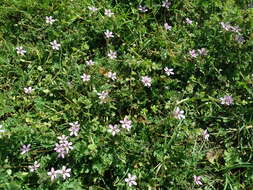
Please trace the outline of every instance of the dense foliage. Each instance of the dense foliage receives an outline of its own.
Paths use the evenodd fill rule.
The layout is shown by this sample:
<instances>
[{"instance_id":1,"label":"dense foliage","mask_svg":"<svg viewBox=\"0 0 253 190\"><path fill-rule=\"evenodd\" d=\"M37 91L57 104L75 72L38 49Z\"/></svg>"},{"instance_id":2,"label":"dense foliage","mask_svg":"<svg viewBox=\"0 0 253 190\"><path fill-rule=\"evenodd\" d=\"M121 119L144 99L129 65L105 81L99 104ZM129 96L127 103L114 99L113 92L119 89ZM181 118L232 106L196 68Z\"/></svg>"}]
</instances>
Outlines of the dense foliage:
<instances>
[{"instance_id":1,"label":"dense foliage","mask_svg":"<svg viewBox=\"0 0 253 190\"><path fill-rule=\"evenodd\" d=\"M138 1L120 0L2 0L0 9L0 189L14 190L27 189L77 189L172 189L176 190L195 189L223 189L230 190L253 189L253 29L253 3L246 0L175 0L171 1L153 0Z\"/></svg>"}]
</instances>

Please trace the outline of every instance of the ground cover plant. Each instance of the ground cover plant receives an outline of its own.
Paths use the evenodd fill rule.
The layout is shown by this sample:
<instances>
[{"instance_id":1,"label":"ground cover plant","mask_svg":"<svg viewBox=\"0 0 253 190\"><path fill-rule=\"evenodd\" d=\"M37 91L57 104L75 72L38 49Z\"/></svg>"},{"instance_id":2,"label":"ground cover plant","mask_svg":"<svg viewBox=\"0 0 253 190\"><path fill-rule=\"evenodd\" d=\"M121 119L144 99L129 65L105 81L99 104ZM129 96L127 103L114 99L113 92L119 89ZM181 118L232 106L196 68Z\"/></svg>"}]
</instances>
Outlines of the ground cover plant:
<instances>
[{"instance_id":1,"label":"ground cover plant","mask_svg":"<svg viewBox=\"0 0 253 190\"><path fill-rule=\"evenodd\" d=\"M27 189L95 189L135 189L164 190L219 189L230 190L253 189L253 42L253 2L245 0L149 0L143 1L111 0L2 0L0 7L0 189L14 190Z\"/></svg>"}]
</instances>

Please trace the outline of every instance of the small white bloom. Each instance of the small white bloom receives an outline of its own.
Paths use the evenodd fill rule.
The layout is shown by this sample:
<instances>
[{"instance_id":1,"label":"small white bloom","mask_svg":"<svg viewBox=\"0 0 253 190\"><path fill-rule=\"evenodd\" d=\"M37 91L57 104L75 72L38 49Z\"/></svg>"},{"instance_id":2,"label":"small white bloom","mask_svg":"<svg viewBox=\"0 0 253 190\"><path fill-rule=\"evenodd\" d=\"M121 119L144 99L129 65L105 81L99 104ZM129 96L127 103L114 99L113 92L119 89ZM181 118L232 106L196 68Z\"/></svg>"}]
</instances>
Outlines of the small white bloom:
<instances>
[{"instance_id":1,"label":"small white bloom","mask_svg":"<svg viewBox=\"0 0 253 190\"><path fill-rule=\"evenodd\" d=\"M88 7L89 10L93 12L96 12L98 9L95 7Z\"/></svg>"},{"instance_id":2,"label":"small white bloom","mask_svg":"<svg viewBox=\"0 0 253 190\"><path fill-rule=\"evenodd\" d=\"M27 145L22 145L21 150L21 154L24 154L30 151L31 147L30 149L31 145L29 144Z\"/></svg>"},{"instance_id":3,"label":"small white bloom","mask_svg":"<svg viewBox=\"0 0 253 190\"><path fill-rule=\"evenodd\" d=\"M56 42L58 41L54 40L55 41L51 42L50 43L52 47L52 49L56 50L60 50L59 49L61 45Z\"/></svg>"},{"instance_id":4,"label":"small white bloom","mask_svg":"<svg viewBox=\"0 0 253 190\"><path fill-rule=\"evenodd\" d=\"M17 54L22 55L24 55L26 52L21 45L20 47L16 47Z\"/></svg>"},{"instance_id":5,"label":"small white bloom","mask_svg":"<svg viewBox=\"0 0 253 190\"><path fill-rule=\"evenodd\" d=\"M170 75L174 75L173 69L169 69L168 67L165 67L164 70L167 75L170 76Z\"/></svg>"},{"instance_id":6,"label":"small white bloom","mask_svg":"<svg viewBox=\"0 0 253 190\"><path fill-rule=\"evenodd\" d=\"M152 79L150 77L146 76L142 76L141 80L144 85L144 86L151 87Z\"/></svg>"},{"instance_id":7,"label":"small white bloom","mask_svg":"<svg viewBox=\"0 0 253 190\"><path fill-rule=\"evenodd\" d=\"M186 23L192 25L193 23L193 21L188 18L186 18Z\"/></svg>"},{"instance_id":8,"label":"small white bloom","mask_svg":"<svg viewBox=\"0 0 253 190\"><path fill-rule=\"evenodd\" d=\"M96 63L92 60L88 60L86 61L86 65L90 66L88 65L94 65Z\"/></svg>"},{"instance_id":9,"label":"small white bloom","mask_svg":"<svg viewBox=\"0 0 253 190\"><path fill-rule=\"evenodd\" d=\"M138 8L139 11L143 13L147 12L148 10L146 6L139 5Z\"/></svg>"},{"instance_id":10,"label":"small white bloom","mask_svg":"<svg viewBox=\"0 0 253 190\"><path fill-rule=\"evenodd\" d=\"M47 24L51 24L52 25L56 20L52 18L54 17L50 16L48 16L50 17L46 16L46 22Z\"/></svg>"},{"instance_id":11,"label":"small white bloom","mask_svg":"<svg viewBox=\"0 0 253 190\"><path fill-rule=\"evenodd\" d=\"M198 49L199 56L200 55L206 56L207 55L207 51L206 48L200 48L202 49Z\"/></svg>"},{"instance_id":12,"label":"small white bloom","mask_svg":"<svg viewBox=\"0 0 253 190\"><path fill-rule=\"evenodd\" d=\"M84 82L90 81L90 75L84 73L81 77Z\"/></svg>"},{"instance_id":13,"label":"small white bloom","mask_svg":"<svg viewBox=\"0 0 253 190\"><path fill-rule=\"evenodd\" d=\"M207 140L208 142L209 138L209 134L207 130L208 129L204 130L203 135L204 140Z\"/></svg>"},{"instance_id":14,"label":"small white bloom","mask_svg":"<svg viewBox=\"0 0 253 190\"><path fill-rule=\"evenodd\" d=\"M195 184L200 185L202 185L201 178L201 176L198 176L194 175L193 178L194 176L194 180Z\"/></svg>"},{"instance_id":15,"label":"small white bloom","mask_svg":"<svg viewBox=\"0 0 253 190\"><path fill-rule=\"evenodd\" d=\"M58 170L56 170L53 168L51 168L50 172L46 173L48 174L49 177L50 175L51 181L52 181L57 178Z\"/></svg>"},{"instance_id":16,"label":"small white bloom","mask_svg":"<svg viewBox=\"0 0 253 190\"><path fill-rule=\"evenodd\" d=\"M182 109L181 111L179 107L176 107L175 111L173 113L173 117L177 119L185 119L184 111Z\"/></svg>"},{"instance_id":17,"label":"small white bloom","mask_svg":"<svg viewBox=\"0 0 253 190\"><path fill-rule=\"evenodd\" d=\"M40 166L40 165L36 160L33 165L29 166L28 167L31 173L32 172L33 172L37 170Z\"/></svg>"},{"instance_id":18,"label":"small white bloom","mask_svg":"<svg viewBox=\"0 0 253 190\"><path fill-rule=\"evenodd\" d=\"M109 132L113 135L111 136L114 136L121 131L120 130L118 127L118 125L111 125L110 123L108 131Z\"/></svg>"},{"instance_id":19,"label":"small white bloom","mask_svg":"<svg viewBox=\"0 0 253 190\"><path fill-rule=\"evenodd\" d=\"M130 187L133 185L137 185L136 180L137 177L134 175L130 175L132 174L128 173L128 178L125 178L125 181L128 185Z\"/></svg>"},{"instance_id":20,"label":"small white bloom","mask_svg":"<svg viewBox=\"0 0 253 190\"><path fill-rule=\"evenodd\" d=\"M105 10L104 14L109 17L113 17L111 16L114 15L114 13L109 9L105 9Z\"/></svg>"},{"instance_id":21,"label":"small white bloom","mask_svg":"<svg viewBox=\"0 0 253 190\"><path fill-rule=\"evenodd\" d=\"M110 71L110 72L107 73L107 77L114 81L115 79L116 81L117 76L116 78L116 73L114 71L114 73Z\"/></svg>"},{"instance_id":22,"label":"small white bloom","mask_svg":"<svg viewBox=\"0 0 253 190\"><path fill-rule=\"evenodd\" d=\"M106 38L109 38L107 39L112 38L114 37L113 32L112 32L108 30L107 29L104 33Z\"/></svg>"},{"instance_id":23,"label":"small white bloom","mask_svg":"<svg viewBox=\"0 0 253 190\"><path fill-rule=\"evenodd\" d=\"M63 166L61 170L58 171L58 173L62 175L63 179L65 179L69 177L70 177L71 168L70 170L70 168L66 168L66 166Z\"/></svg>"},{"instance_id":24,"label":"small white bloom","mask_svg":"<svg viewBox=\"0 0 253 190\"><path fill-rule=\"evenodd\" d=\"M1 128L3 128L3 125L0 125L0 131L1 133L5 132L5 130Z\"/></svg>"},{"instance_id":25,"label":"small white bloom","mask_svg":"<svg viewBox=\"0 0 253 190\"><path fill-rule=\"evenodd\" d=\"M103 101L107 98L108 94L108 92L106 91L102 91L101 93L97 93L97 95L98 95L100 100Z\"/></svg>"},{"instance_id":26,"label":"small white bloom","mask_svg":"<svg viewBox=\"0 0 253 190\"><path fill-rule=\"evenodd\" d=\"M24 92L27 94L30 94L35 90L31 87L26 87L28 88L24 88Z\"/></svg>"},{"instance_id":27,"label":"small white bloom","mask_svg":"<svg viewBox=\"0 0 253 190\"><path fill-rule=\"evenodd\" d=\"M123 120L120 120L120 121L122 128L124 128L128 130L129 132L130 130L132 126L131 127L132 122L131 119L130 121L126 115Z\"/></svg>"},{"instance_id":28,"label":"small white bloom","mask_svg":"<svg viewBox=\"0 0 253 190\"><path fill-rule=\"evenodd\" d=\"M171 4L172 3L167 0L166 0L162 2L162 7L164 7L168 9L170 6Z\"/></svg>"},{"instance_id":29,"label":"small white bloom","mask_svg":"<svg viewBox=\"0 0 253 190\"><path fill-rule=\"evenodd\" d=\"M116 59L117 57L117 52L112 51L111 49L108 54L108 57L111 59Z\"/></svg>"},{"instance_id":30,"label":"small white bloom","mask_svg":"<svg viewBox=\"0 0 253 190\"><path fill-rule=\"evenodd\" d=\"M171 30L172 29L172 25L171 27L167 22L166 24L165 22L164 27L166 30Z\"/></svg>"}]
</instances>

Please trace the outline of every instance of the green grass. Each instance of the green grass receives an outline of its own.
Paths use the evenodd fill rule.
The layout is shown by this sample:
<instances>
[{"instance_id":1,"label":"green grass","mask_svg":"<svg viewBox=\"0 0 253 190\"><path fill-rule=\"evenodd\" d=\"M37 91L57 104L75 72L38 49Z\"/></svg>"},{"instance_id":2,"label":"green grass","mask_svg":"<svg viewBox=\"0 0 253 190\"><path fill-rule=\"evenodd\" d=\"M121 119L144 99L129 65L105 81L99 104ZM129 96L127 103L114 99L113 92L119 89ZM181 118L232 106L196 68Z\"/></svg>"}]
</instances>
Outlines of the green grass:
<instances>
[{"instance_id":1,"label":"green grass","mask_svg":"<svg viewBox=\"0 0 253 190\"><path fill-rule=\"evenodd\" d=\"M2 0L0 8L0 124L5 131L0 133L0 189L8 190L33 189L77 189L138 189L161 190L165 189L180 190L202 189L207 190L253 190L253 52L253 8L249 6L253 2L248 0L205 0L173 1L169 9L162 7L162 1L156 0L137 1L107 0L94 1L90 0ZM69 138L74 148L63 158L58 158L54 149L60 135L70 136L69 123L77 121L81 124L78 136ZM119 124L126 115L133 123L129 131L120 127L120 132L114 136L108 131L109 124ZM48 173L52 167L58 171L63 165L71 169L70 177L64 180L61 176L51 182ZM244 39L244 43L239 43L235 40L237 32L226 31L221 27L221 22L240 27L240 34ZM207 56L190 57L189 51L207 48ZM129 173L136 176L137 185L130 188L125 181ZM221 104L220 98L231 94L234 104L228 105ZM184 111L185 119L176 119L173 114L177 106ZM149 76L152 80L151 87L145 87L141 80L141 76ZM107 91L108 96L103 104L96 93ZM20 148L31 143L31 151L21 155ZM50 43L55 40L62 45L59 50L53 50ZM37 160L41 166L34 172L30 172L29 168ZM117 59L109 59L107 55L110 49L117 52ZM109 71L116 72L117 78L114 82L106 76ZM145 14L138 11L138 5L145 5L149 8ZM168 77L164 71L165 67L172 68L175 74ZM104 33L107 29L113 32L114 38L106 39ZM111 18L104 15L104 9L110 9L115 13ZM84 83L81 77L83 73L91 75L90 81ZM193 179L194 175L201 176L202 185L197 185ZM16 49L21 45L26 52L23 56L17 54ZM51 25L46 23L46 16L52 16L56 21ZM23 89L30 86L35 90L30 94L26 94ZM208 140L204 140L203 133L207 129L210 136ZM165 30L164 25L165 21L172 26L172 30ZM86 65L86 60L92 60L96 63L90 67ZM90 5L99 9L93 13L89 10ZM193 21L192 25L185 23L187 17Z\"/></svg>"}]
</instances>

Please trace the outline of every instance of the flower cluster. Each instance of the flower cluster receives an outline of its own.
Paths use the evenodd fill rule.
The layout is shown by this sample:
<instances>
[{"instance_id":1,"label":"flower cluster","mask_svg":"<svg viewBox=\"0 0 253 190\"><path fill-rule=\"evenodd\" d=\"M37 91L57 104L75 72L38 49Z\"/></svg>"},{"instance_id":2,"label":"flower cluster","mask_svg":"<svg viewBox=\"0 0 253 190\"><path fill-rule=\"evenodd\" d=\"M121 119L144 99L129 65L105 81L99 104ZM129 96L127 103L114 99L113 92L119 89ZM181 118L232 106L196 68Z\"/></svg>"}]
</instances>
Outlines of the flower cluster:
<instances>
[{"instance_id":1,"label":"flower cluster","mask_svg":"<svg viewBox=\"0 0 253 190\"><path fill-rule=\"evenodd\" d=\"M221 104L227 105L228 106L232 104L233 103L233 99L232 96L228 95L224 95L226 96L220 98Z\"/></svg>"},{"instance_id":2,"label":"flower cluster","mask_svg":"<svg viewBox=\"0 0 253 190\"><path fill-rule=\"evenodd\" d=\"M51 181L52 181L59 177L60 176L64 179L69 178L70 176L71 169L66 167L67 166L63 166L61 170L56 170L52 167L50 171L46 174L48 174L49 177L50 175Z\"/></svg>"},{"instance_id":3,"label":"flower cluster","mask_svg":"<svg viewBox=\"0 0 253 190\"><path fill-rule=\"evenodd\" d=\"M119 121L121 125L122 128L127 129L127 131L131 131L130 130L132 126L132 121L127 117L129 116L125 116L124 119ZM108 129L109 127L108 132L109 132L114 136L118 133L120 132L119 126L117 125L115 125L109 124Z\"/></svg>"},{"instance_id":4,"label":"flower cluster","mask_svg":"<svg viewBox=\"0 0 253 190\"><path fill-rule=\"evenodd\" d=\"M195 58L199 56L206 56L208 51L207 52L206 48L202 48L200 49L194 50L190 50L189 53L192 58Z\"/></svg>"},{"instance_id":5,"label":"flower cluster","mask_svg":"<svg viewBox=\"0 0 253 190\"><path fill-rule=\"evenodd\" d=\"M55 146L54 150L58 153L58 157L65 158L65 157L69 152L69 151L73 149L72 145L73 143L68 141L67 138L68 140L68 136L63 135L56 138L59 139L59 143L56 143Z\"/></svg>"}]
</instances>

